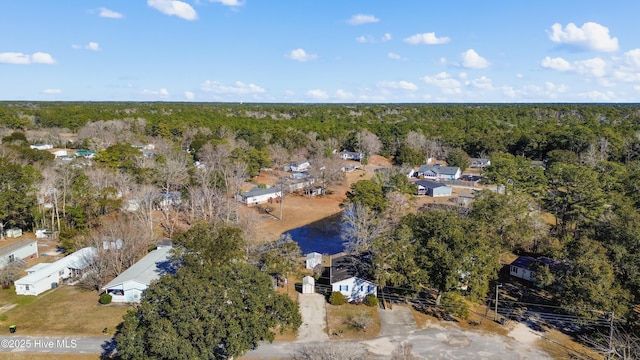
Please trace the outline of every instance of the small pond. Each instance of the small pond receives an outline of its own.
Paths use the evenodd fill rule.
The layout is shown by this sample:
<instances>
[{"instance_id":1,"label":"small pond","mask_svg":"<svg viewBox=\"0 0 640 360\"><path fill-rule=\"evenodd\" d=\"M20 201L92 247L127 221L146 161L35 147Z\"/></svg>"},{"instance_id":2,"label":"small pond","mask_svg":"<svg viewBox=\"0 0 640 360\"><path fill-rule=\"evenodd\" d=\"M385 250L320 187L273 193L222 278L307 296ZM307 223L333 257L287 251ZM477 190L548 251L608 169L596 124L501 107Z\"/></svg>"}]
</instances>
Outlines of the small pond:
<instances>
[{"instance_id":1,"label":"small pond","mask_svg":"<svg viewBox=\"0 0 640 360\"><path fill-rule=\"evenodd\" d=\"M293 240L297 242L303 254L307 254L311 252L317 252L323 254L334 254L344 251L344 241L341 236L342 224L341 219L342 213L334 215L306 225L286 232L284 234L290 234Z\"/></svg>"}]
</instances>

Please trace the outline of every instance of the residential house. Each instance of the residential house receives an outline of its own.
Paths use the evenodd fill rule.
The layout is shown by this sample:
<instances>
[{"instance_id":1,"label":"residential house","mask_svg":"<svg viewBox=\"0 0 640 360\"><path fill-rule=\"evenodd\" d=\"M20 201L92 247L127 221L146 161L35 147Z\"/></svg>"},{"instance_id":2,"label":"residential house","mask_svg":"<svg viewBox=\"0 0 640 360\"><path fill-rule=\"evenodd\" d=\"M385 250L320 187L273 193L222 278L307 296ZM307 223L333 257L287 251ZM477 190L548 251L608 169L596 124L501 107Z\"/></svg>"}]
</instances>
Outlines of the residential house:
<instances>
[{"instance_id":1,"label":"residential house","mask_svg":"<svg viewBox=\"0 0 640 360\"><path fill-rule=\"evenodd\" d=\"M528 256L520 256L510 264L510 275L528 281L535 282L535 270L537 266L555 266L560 263L558 262L546 257L541 257L535 258Z\"/></svg>"},{"instance_id":2,"label":"residential house","mask_svg":"<svg viewBox=\"0 0 640 360\"><path fill-rule=\"evenodd\" d=\"M448 186L441 182L438 182L426 180L419 180L414 183L417 185L417 191L416 195L425 195L435 197L448 196L452 196L452 188Z\"/></svg>"},{"instance_id":3,"label":"residential house","mask_svg":"<svg viewBox=\"0 0 640 360\"><path fill-rule=\"evenodd\" d=\"M21 240L8 241L2 242L0 248L0 269L4 268L7 265L12 262L30 259L38 257L37 240L33 239L19 239Z\"/></svg>"},{"instance_id":4,"label":"residential house","mask_svg":"<svg viewBox=\"0 0 640 360\"><path fill-rule=\"evenodd\" d=\"M248 191L242 193L236 196L237 201L243 202L247 205L254 205L267 202L271 199L279 199L282 195L282 193L279 186L275 186L270 188L265 188L255 187Z\"/></svg>"},{"instance_id":5,"label":"residential house","mask_svg":"<svg viewBox=\"0 0 640 360\"><path fill-rule=\"evenodd\" d=\"M54 158L66 157L68 155L67 150L63 149L60 149L55 151L54 150L53 155L56 157Z\"/></svg>"},{"instance_id":6,"label":"residential house","mask_svg":"<svg viewBox=\"0 0 640 360\"><path fill-rule=\"evenodd\" d=\"M299 161L288 163L290 164L285 165L284 170L290 172L303 172L309 169L311 166L310 162L307 160L301 160L303 161Z\"/></svg>"},{"instance_id":7,"label":"residential house","mask_svg":"<svg viewBox=\"0 0 640 360\"><path fill-rule=\"evenodd\" d=\"M32 144L34 145L30 145L31 150L32 149L41 150L46 150L53 149L53 145L51 144Z\"/></svg>"},{"instance_id":8,"label":"residential house","mask_svg":"<svg viewBox=\"0 0 640 360\"><path fill-rule=\"evenodd\" d=\"M377 296L377 286L372 282L364 278L368 276L361 271L362 267L356 259L348 255L344 255L330 258L330 283L332 292L341 292L349 302L354 301L362 301L364 297L370 294Z\"/></svg>"},{"instance_id":9,"label":"residential house","mask_svg":"<svg viewBox=\"0 0 640 360\"><path fill-rule=\"evenodd\" d=\"M345 160L361 161L364 157L364 154L361 152L352 152L344 150L337 155L342 159Z\"/></svg>"},{"instance_id":10,"label":"residential house","mask_svg":"<svg viewBox=\"0 0 640 360\"><path fill-rule=\"evenodd\" d=\"M491 163L490 159L482 158L470 158L470 168L483 168L488 166L492 164Z\"/></svg>"},{"instance_id":11,"label":"residential house","mask_svg":"<svg viewBox=\"0 0 640 360\"><path fill-rule=\"evenodd\" d=\"M179 207L182 203L182 192L178 191L162 191L157 201L158 203L158 208L166 210L170 207Z\"/></svg>"},{"instance_id":12,"label":"residential house","mask_svg":"<svg viewBox=\"0 0 640 360\"><path fill-rule=\"evenodd\" d=\"M85 269L93 263L96 253L96 249L91 247L86 247L60 259L53 263L41 263L27 270L28 275L14 282L17 295L31 295L36 296L49 289L58 287L62 283L74 279L80 278L83 274Z\"/></svg>"},{"instance_id":13,"label":"residential house","mask_svg":"<svg viewBox=\"0 0 640 360\"><path fill-rule=\"evenodd\" d=\"M149 253L102 288L108 294L112 295L112 302L123 303L138 303L141 299L142 292L148 288L152 281L159 279L161 275L174 272L174 267L170 260L172 247L162 247L154 250Z\"/></svg>"},{"instance_id":14,"label":"residential house","mask_svg":"<svg viewBox=\"0 0 640 360\"><path fill-rule=\"evenodd\" d=\"M413 173L413 176L431 180L456 180L460 178L461 174L461 170L459 167L455 167L436 165L422 165L418 170Z\"/></svg>"},{"instance_id":15,"label":"residential house","mask_svg":"<svg viewBox=\"0 0 640 360\"><path fill-rule=\"evenodd\" d=\"M306 269L314 269L318 264L319 266L322 262L322 254L316 252L312 252L306 255Z\"/></svg>"},{"instance_id":16,"label":"residential house","mask_svg":"<svg viewBox=\"0 0 640 360\"><path fill-rule=\"evenodd\" d=\"M95 157L96 152L91 150L85 149L79 149L75 151L75 156L77 157L81 157L89 159L91 159Z\"/></svg>"}]
</instances>

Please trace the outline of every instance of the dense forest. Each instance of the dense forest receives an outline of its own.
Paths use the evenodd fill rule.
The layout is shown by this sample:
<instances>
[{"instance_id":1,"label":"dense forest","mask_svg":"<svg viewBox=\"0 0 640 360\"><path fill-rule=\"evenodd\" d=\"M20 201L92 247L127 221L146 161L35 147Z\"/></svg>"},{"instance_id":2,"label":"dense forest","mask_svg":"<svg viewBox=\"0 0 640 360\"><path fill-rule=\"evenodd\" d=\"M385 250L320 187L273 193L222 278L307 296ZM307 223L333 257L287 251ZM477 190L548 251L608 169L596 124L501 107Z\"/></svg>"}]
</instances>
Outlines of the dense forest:
<instances>
[{"instance_id":1,"label":"dense forest","mask_svg":"<svg viewBox=\"0 0 640 360\"><path fill-rule=\"evenodd\" d=\"M490 294L489 282L496 277L500 253L543 255L563 261L563 266L553 271L539 269L539 285L552 290L554 302L565 311L586 316L603 316L609 311L633 321L638 316L633 307L640 302L640 105L633 104L335 104L331 105L188 103L60 103L0 102L0 125L3 131L0 165L0 226L45 227L59 231L61 243L69 251L106 238L122 239L134 256L105 262L88 285L95 288L130 265L148 247L158 224L166 237L175 235L177 221L218 221L239 224L250 243L253 219L240 217L233 195L262 168L281 166L293 160L310 159L328 185L342 181L342 172L334 165L335 151L347 150L390 157L397 166L389 172L351 185L345 206L345 221L364 231L347 234L350 251L372 259L372 273L380 284L415 293L426 287L435 289L445 303L457 299L462 274L470 290L461 294L479 300ZM449 207L415 213L407 210L413 192L403 170L434 157L465 169L469 157L490 158L492 164L483 170L486 182L496 186L497 192L481 191L469 208ZM247 244L248 254L261 246L257 262L272 275L283 275L291 263L276 255L291 243L279 242L266 251L263 245ZM35 143L47 143L59 148L96 150L95 158L61 163L49 153L29 148ZM155 144L150 158L138 149L146 144ZM152 210L163 214L159 224L153 223ZM181 193L180 203L168 198L170 193Z\"/></svg>"}]
</instances>

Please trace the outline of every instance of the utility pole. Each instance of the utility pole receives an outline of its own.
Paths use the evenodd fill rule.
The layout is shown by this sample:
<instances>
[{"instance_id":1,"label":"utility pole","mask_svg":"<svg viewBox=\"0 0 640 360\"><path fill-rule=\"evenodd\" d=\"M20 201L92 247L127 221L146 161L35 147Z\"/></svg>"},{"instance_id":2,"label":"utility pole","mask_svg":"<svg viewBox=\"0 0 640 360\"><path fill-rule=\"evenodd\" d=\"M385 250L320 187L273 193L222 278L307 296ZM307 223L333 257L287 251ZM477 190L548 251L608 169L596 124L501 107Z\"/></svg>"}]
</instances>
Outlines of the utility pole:
<instances>
[{"instance_id":1,"label":"utility pole","mask_svg":"<svg viewBox=\"0 0 640 360\"><path fill-rule=\"evenodd\" d=\"M283 211L284 193L284 179L282 176L280 179L280 194L281 192L280 199L280 213L279 220L282 221L283 219Z\"/></svg>"},{"instance_id":2,"label":"utility pole","mask_svg":"<svg viewBox=\"0 0 640 360\"><path fill-rule=\"evenodd\" d=\"M614 324L614 311L612 310L610 314L610 328L609 341L607 355L607 359L611 359L614 351L613 348L613 344Z\"/></svg>"},{"instance_id":3,"label":"utility pole","mask_svg":"<svg viewBox=\"0 0 640 360\"><path fill-rule=\"evenodd\" d=\"M494 320L494 321L498 322L498 306L499 292L499 288L503 287L502 286L502 284L496 284L496 289L495 304L494 313L495 311Z\"/></svg>"}]
</instances>

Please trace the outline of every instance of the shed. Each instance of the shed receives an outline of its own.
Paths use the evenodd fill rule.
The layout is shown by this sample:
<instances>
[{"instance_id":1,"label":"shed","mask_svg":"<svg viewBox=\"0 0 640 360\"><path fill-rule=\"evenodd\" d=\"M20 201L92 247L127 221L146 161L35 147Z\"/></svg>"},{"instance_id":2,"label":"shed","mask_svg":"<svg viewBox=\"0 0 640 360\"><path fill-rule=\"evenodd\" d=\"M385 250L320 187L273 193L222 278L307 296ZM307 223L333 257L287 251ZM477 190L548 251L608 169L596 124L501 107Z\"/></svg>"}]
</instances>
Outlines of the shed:
<instances>
[{"instance_id":1,"label":"shed","mask_svg":"<svg viewBox=\"0 0 640 360\"><path fill-rule=\"evenodd\" d=\"M152 251L103 287L104 292L112 296L112 302L125 303L136 303L140 302L142 293L150 285L152 281L157 280L163 274L173 272L173 266L170 261L170 255L171 247L162 247Z\"/></svg>"},{"instance_id":2,"label":"shed","mask_svg":"<svg viewBox=\"0 0 640 360\"><path fill-rule=\"evenodd\" d=\"M17 227L12 227L14 228L7 229L5 232L5 236L11 238L16 238L22 236L23 233L21 229Z\"/></svg>"},{"instance_id":3,"label":"shed","mask_svg":"<svg viewBox=\"0 0 640 360\"><path fill-rule=\"evenodd\" d=\"M36 296L49 289L55 288L63 282L72 279L78 278L82 276L85 269L93 263L96 252L96 248L88 247L79 250L71 254L56 261L56 262L43 265L39 264L32 268L27 270L28 275L14 282L17 295L31 295Z\"/></svg>"},{"instance_id":4,"label":"shed","mask_svg":"<svg viewBox=\"0 0 640 360\"><path fill-rule=\"evenodd\" d=\"M311 294L315 292L315 279L311 276L305 276L302 281L302 293L305 294Z\"/></svg>"},{"instance_id":5,"label":"shed","mask_svg":"<svg viewBox=\"0 0 640 360\"><path fill-rule=\"evenodd\" d=\"M306 255L306 269L314 269L318 264L319 266L322 262L322 254L316 252L312 252Z\"/></svg>"}]
</instances>

